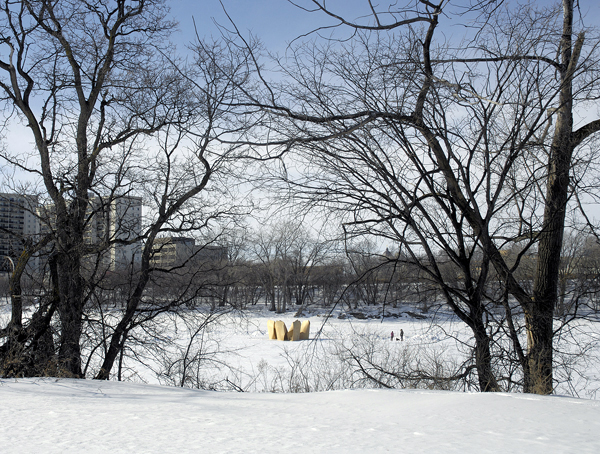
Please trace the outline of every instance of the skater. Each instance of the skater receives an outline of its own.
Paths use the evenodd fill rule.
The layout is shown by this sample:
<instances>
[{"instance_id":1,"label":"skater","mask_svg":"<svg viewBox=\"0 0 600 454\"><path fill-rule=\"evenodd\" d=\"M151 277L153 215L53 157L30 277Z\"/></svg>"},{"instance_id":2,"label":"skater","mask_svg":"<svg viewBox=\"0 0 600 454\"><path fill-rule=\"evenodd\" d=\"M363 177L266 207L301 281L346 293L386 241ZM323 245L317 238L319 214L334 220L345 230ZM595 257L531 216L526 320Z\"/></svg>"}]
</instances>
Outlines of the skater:
<instances>
[{"instance_id":1,"label":"skater","mask_svg":"<svg viewBox=\"0 0 600 454\"><path fill-rule=\"evenodd\" d=\"M403 339L404 333L402 329L400 331L400 340L403 341Z\"/></svg>"},{"instance_id":2,"label":"skater","mask_svg":"<svg viewBox=\"0 0 600 454\"><path fill-rule=\"evenodd\" d=\"M391 336L390 340L393 341L394 339L394 333L392 330L391 335Z\"/></svg>"}]
</instances>

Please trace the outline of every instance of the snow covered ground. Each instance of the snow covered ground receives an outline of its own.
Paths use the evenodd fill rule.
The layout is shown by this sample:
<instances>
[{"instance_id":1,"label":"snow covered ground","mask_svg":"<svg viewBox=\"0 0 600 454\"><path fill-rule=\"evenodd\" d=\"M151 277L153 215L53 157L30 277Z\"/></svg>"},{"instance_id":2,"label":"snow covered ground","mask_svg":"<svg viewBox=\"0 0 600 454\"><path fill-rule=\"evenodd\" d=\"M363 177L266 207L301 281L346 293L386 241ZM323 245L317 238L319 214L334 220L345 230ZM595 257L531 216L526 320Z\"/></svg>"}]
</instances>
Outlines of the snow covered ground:
<instances>
[{"instance_id":1,"label":"snow covered ground","mask_svg":"<svg viewBox=\"0 0 600 454\"><path fill-rule=\"evenodd\" d=\"M216 389L234 389L263 392L304 392L356 387L361 387L361 383L348 384L357 378L338 370L348 365L341 364L336 353L341 348L372 348L390 355L389 360L407 354L433 355L441 361L452 361L471 353L465 344L456 343L456 339L467 340L470 335L465 325L452 318L436 317L441 324L433 323L431 318L418 319L404 314L399 317L358 319L351 317L338 318L338 312L329 318L321 311L299 319L311 321L310 342L280 342L269 340L267 333L267 318L281 318L289 327L294 319L293 313L279 315L259 308L244 314L235 313L227 314L211 322L190 346L188 342L199 321L182 323L181 318L174 326L173 321L163 320L161 336L167 337L174 342L168 356L162 353L158 355L136 347L136 354L125 359L123 376L128 380L180 386L183 364L173 362L184 357L188 361L185 386L206 388L214 385ZM402 329L404 333L404 342L390 342L391 331L398 337ZM200 365L193 360L201 357ZM179 351L173 349L178 345Z\"/></svg>"},{"instance_id":2,"label":"snow covered ground","mask_svg":"<svg viewBox=\"0 0 600 454\"><path fill-rule=\"evenodd\" d=\"M257 308L244 314L228 314L211 322L201 336L196 337L190 349L186 344L195 325L178 322L176 330L171 327L161 334L179 343L180 352L171 351L171 358L136 352L135 360L132 356L123 362L127 367L122 374L126 379L154 384L180 385L182 364L173 364L174 359L186 355L189 362L185 386L209 388L214 384L216 389L238 389L262 392L318 391L361 387L366 384L359 382L356 374L350 376L348 365L340 362L340 356L351 351L362 350L363 357L375 350L379 365L386 361L388 370L405 360L433 369L439 367L446 376L452 375L472 352L471 332L466 325L449 314L439 312L434 316L428 313L426 318L416 318L414 313L399 309L396 317L358 319L348 316L339 319L339 311L326 321L325 313L317 311L299 319L311 321L311 342L280 342L267 340L267 318L281 318L288 327L294 319L293 313L279 315ZM570 328L564 331L555 354L556 367L555 376L557 394L588 398L600 398L600 322L580 320L571 323ZM455 388L467 391L476 389L476 378L474 372L469 383L457 384ZM404 342L389 342L392 330L398 337L401 329L404 333ZM194 357L201 358L201 364L193 362ZM422 382L419 387L428 386Z\"/></svg>"},{"instance_id":3,"label":"snow covered ground","mask_svg":"<svg viewBox=\"0 0 600 454\"><path fill-rule=\"evenodd\" d=\"M67 452L102 453L273 453L277 452L338 453L507 453L600 453L600 402L596 401L553 396L549 397L518 394L488 394L406 390L358 390L300 394L240 393L204 391L130 383L64 379L0 380L0 446L3 453L63 453Z\"/></svg>"},{"instance_id":4,"label":"snow covered ground","mask_svg":"<svg viewBox=\"0 0 600 454\"><path fill-rule=\"evenodd\" d=\"M396 318L375 319L333 318L323 325L323 314L311 314L311 342L280 342L267 340L266 319L274 314L261 310L249 315L229 314L208 325L187 349L194 325L177 318L176 329L166 326L163 335L176 341L169 357L147 351L135 361L126 357L123 375L129 382L58 379L36 379L0 380L0 453L115 453L278 452L336 453L419 452L448 453L600 453L600 401L558 396L540 396L502 393L492 394L422 390L389 390L355 389L311 393L217 392L156 385L160 383L179 384L182 362L173 362L183 352L202 361L189 361L185 386L196 386L195 379L244 391L301 390L308 381L314 389L327 389L332 377L344 376L339 363L326 358L333 349L357 337L375 342L376 349L393 354L416 350L419 354L432 353L440 358L459 358L467 352L456 339L468 338L468 330L451 318L438 317L437 323L404 314ZM600 380L597 359L600 355L598 326L585 322L571 332L580 341L587 339L585 380L575 384L576 376L569 379L573 389L583 385L593 396ZM391 331L398 335L401 328L405 334L404 342L389 341ZM282 319L288 324L294 319L289 313ZM323 332L314 341L315 333L323 326Z\"/></svg>"}]
</instances>

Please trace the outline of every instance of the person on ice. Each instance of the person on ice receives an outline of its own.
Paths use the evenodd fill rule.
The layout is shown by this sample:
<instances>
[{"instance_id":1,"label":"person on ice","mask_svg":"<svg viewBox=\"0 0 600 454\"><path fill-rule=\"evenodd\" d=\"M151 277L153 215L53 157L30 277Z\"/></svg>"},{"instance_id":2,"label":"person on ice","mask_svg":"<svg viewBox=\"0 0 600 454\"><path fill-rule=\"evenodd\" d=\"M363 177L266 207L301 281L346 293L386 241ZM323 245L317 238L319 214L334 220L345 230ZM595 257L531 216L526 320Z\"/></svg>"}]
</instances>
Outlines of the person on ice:
<instances>
[{"instance_id":1,"label":"person on ice","mask_svg":"<svg viewBox=\"0 0 600 454\"><path fill-rule=\"evenodd\" d=\"M404 333L402 328L400 331L400 340L403 341L403 339Z\"/></svg>"},{"instance_id":2,"label":"person on ice","mask_svg":"<svg viewBox=\"0 0 600 454\"><path fill-rule=\"evenodd\" d=\"M390 340L393 341L394 339L394 333L392 330L391 335L391 336Z\"/></svg>"}]
</instances>

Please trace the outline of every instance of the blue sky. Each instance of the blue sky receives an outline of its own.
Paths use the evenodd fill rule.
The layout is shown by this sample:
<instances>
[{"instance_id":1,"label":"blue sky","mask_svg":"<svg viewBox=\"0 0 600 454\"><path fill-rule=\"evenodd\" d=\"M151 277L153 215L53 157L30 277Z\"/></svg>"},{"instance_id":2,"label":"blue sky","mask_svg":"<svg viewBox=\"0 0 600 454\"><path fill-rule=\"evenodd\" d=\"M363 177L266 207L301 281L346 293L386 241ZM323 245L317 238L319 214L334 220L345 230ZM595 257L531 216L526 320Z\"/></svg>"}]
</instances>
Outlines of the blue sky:
<instances>
[{"instance_id":1,"label":"blue sky","mask_svg":"<svg viewBox=\"0 0 600 454\"><path fill-rule=\"evenodd\" d=\"M228 12L242 33L246 34L250 31L257 36L267 45L269 49L279 51L284 50L287 43L299 35L312 29L319 20L323 21L325 18L315 14L310 14L300 10L284 0L222 0ZM193 37L193 20L195 20L200 36L218 36L218 30L214 23L213 19L223 25L229 26L228 20L218 0L205 0L201 1L187 0L173 0L171 8L173 14L179 22L183 37Z\"/></svg>"},{"instance_id":2,"label":"blue sky","mask_svg":"<svg viewBox=\"0 0 600 454\"><path fill-rule=\"evenodd\" d=\"M334 23L322 13L309 13L294 6L286 0L222 0L228 12L242 33L251 32L260 38L270 51L283 52L286 46L291 40L316 28L317 27ZM170 3L173 16L179 21L181 32L178 42L186 42L194 37L193 19L196 22L200 36L218 36L218 31L212 19L224 25L229 25L219 0L172 0ZM367 0L328 0L327 5L338 14L354 19L369 13ZM600 26L600 0L579 0L581 13L587 26ZM372 1L383 9L385 5L395 3L388 0ZM537 4L555 4L561 0L537 0ZM310 6L310 0L295 0L296 3ZM405 0L396 0L399 5L409 2ZM508 0L512 3L524 3L513 0Z\"/></svg>"}]
</instances>

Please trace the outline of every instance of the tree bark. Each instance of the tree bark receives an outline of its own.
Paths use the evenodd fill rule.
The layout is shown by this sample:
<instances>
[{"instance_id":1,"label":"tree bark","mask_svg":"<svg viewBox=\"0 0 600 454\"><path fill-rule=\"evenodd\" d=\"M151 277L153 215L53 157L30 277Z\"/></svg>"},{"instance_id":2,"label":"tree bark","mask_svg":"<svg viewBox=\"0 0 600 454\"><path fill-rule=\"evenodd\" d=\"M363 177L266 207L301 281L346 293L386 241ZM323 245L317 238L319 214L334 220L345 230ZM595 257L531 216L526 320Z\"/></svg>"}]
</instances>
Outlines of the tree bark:
<instances>
[{"instance_id":1,"label":"tree bark","mask_svg":"<svg viewBox=\"0 0 600 454\"><path fill-rule=\"evenodd\" d=\"M501 391L492 368L492 358L490 344L490 339L482 322L478 324L472 328L475 339L475 361L480 389L483 392L496 392Z\"/></svg>"},{"instance_id":2,"label":"tree bark","mask_svg":"<svg viewBox=\"0 0 600 454\"><path fill-rule=\"evenodd\" d=\"M549 394L553 392L552 375L553 351L552 339L553 335L552 322L558 295L558 286L566 209L569 193L570 172L572 165L573 146L571 142L573 127L573 99L572 82L580 51L583 44L583 37L578 38L574 47L572 42L573 0L563 0L563 31L560 48L560 77L561 87L559 97L559 105L556 112L556 125L550 151L543 227L538 246L538 257L532 302L524 307L527 333L529 371L532 378L526 391L541 394Z\"/></svg>"},{"instance_id":3,"label":"tree bark","mask_svg":"<svg viewBox=\"0 0 600 454\"><path fill-rule=\"evenodd\" d=\"M60 336L60 346L58 354L58 374L82 378L83 374L82 370L80 341L82 332L83 322L84 294L86 290L85 283L81 274L81 258L76 254L69 256L64 253L57 258L58 276L59 282L58 286L60 299L58 310L61 325Z\"/></svg>"}]
</instances>

